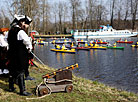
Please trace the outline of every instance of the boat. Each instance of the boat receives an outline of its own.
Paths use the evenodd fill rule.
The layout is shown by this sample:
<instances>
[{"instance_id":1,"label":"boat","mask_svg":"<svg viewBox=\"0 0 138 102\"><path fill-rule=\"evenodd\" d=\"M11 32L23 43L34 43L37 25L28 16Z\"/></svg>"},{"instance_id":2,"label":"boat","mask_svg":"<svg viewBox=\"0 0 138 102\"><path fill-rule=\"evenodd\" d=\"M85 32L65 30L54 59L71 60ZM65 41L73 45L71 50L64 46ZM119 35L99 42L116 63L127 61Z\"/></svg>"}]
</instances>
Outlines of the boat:
<instances>
[{"instance_id":1,"label":"boat","mask_svg":"<svg viewBox=\"0 0 138 102\"><path fill-rule=\"evenodd\" d=\"M45 45L45 43L36 43L39 45Z\"/></svg>"},{"instance_id":2,"label":"boat","mask_svg":"<svg viewBox=\"0 0 138 102\"><path fill-rule=\"evenodd\" d=\"M44 41L42 42L36 42L36 44L40 45L44 45L49 43Z\"/></svg>"},{"instance_id":3,"label":"boat","mask_svg":"<svg viewBox=\"0 0 138 102\"><path fill-rule=\"evenodd\" d=\"M138 48L138 45L131 45L131 47L133 47Z\"/></svg>"},{"instance_id":4,"label":"boat","mask_svg":"<svg viewBox=\"0 0 138 102\"><path fill-rule=\"evenodd\" d=\"M54 40L50 43L55 44L64 44L68 43L71 44L73 42L71 41L54 41Z\"/></svg>"},{"instance_id":5,"label":"boat","mask_svg":"<svg viewBox=\"0 0 138 102\"><path fill-rule=\"evenodd\" d=\"M72 45L74 46L69 45L65 45L65 47L71 49L75 49L77 46Z\"/></svg>"},{"instance_id":6,"label":"boat","mask_svg":"<svg viewBox=\"0 0 138 102\"><path fill-rule=\"evenodd\" d=\"M51 49L51 51L64 53L71 53L73 54L77 51L70 49L72 50L65 49L67 50L59 49Z\"/></svg>"},{"instance_id":7,"label":"boat","mask_svg":"<svg viewBox=\"0 0 138 102\"><path fill-rule=\"evenodd\" d=\"M132 41L121 41L119 40L115 42L119 43L123 43L132 44L134 42Z\"/></svg>"},{"instance_id":8,"label":"boat","mask_svg":"<svg viewBox=\"0 0 138 102\"><path fill-rule=\"evenodd\" d=\"M34 43L40 45L44 45L49 43L45 41L39 41L41 42L35 41Z\"/></svg>"},{"instance_id":9,"label":"boat","mask_svg":"<svg viewBox=\"0 0 138 102\"><path fill-rule=\"evenodd\" d=\"M107 42L92 42L93 44L97 43L98 44L107 44Z\"/></svg>"},{"instance_id":10,"label":"boat","mask_svg":"<svg viewBox=\"0 0 138 102\"><path fill-rule=\"evenodd\" d=\"M78 44L81 43L79 44L83 44L87 43L87 41L81 40L77 40L76 43Z\"/></svg>"},{"instance_id":11,"label":"boat","mask_svg":"<svg viewBox=\"0 0 138 102\"><path fill-rule=\"evenodd\" d=\"M112 28L114 27L107 25L108 26L102 25L101 24L100 29L80 29L72 30L71 33L74 39L87 38L85 39L90 38L105 38L105 37L109 38L110 36L110 38L119 37L130 37L137 36L138 34L138 32L132 32L128 30L117 30Z\"/></svg>"},{"instance_id":12,"label":"boat","mask_svg":"<svg viewBox=\"0 0 138 102\"><path fill-rule=\"evenodd\" d=\"M96 49L105 50L108 48L101 46L92 46L88 48L92 49Z\"/></svg>"},{"instance_id":13,"label":"boat","mask_svg":"<svg viewBox=\"0 0 138 102\"><path fill-rule=\"evenodd\" d=\"M74 49L79 50L90 50L90 48L88 47L77 47Z\"/></svg>"},{"instance_id":14,"label":"boat","mask_svg":"<svg viewBox=\"0 0 138 102\"><path fill-rule=\"evenodd\" d=\"M125 47L120 47L108 46L102 46L107 48L110 49L118 49L123 50L124 48Z\"/></svg>"}]
</instances>

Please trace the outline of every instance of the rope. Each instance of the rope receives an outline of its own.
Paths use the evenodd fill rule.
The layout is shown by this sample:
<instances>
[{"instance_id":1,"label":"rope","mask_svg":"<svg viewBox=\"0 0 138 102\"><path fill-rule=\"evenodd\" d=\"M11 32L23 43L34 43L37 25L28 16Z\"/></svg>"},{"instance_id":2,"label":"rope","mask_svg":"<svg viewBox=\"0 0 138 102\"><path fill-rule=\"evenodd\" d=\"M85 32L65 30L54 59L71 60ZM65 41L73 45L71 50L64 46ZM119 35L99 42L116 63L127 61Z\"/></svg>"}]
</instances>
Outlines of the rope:
<instances>
[{"instance_id":1,"label":"rope","mask_svg":"<svg viewBox=\"0 0 138 102\"><path fill-rule=\"evenodd\" d=\"M49 94L44 95L40 97L34 98L26 98L26 100L36 99L40 99L50 95L51 93L51 88L45 83L47 82L48 84L48 82L45 77L44 80L37 86L36 91L36 95L38 96L39 95L38 90L38 89L40 86L40 85L44 83L46 87L50 90L49 93ZM68 79L64 79L62 80L57 81L53 82L50 83L58 83L64 81L73 81Z\"/></svg>"},{"instance_id":2,"label":"rope","mask_svg":"<svg viewBox=\"0 0 138 102\"><path fill-rule=\"evenodd\" d=\"M51 89L46 83L46 78L44 78L44 80L37 86L36 91L37 97L38 95L38 89L40 86L40 85L44 83L46 87L50 90L49 93L49 94L44 95L40 97L32 98L26 98L26 100L36 99L40 99L50 95L51 93Z\"/></svg>"}]
</instances>

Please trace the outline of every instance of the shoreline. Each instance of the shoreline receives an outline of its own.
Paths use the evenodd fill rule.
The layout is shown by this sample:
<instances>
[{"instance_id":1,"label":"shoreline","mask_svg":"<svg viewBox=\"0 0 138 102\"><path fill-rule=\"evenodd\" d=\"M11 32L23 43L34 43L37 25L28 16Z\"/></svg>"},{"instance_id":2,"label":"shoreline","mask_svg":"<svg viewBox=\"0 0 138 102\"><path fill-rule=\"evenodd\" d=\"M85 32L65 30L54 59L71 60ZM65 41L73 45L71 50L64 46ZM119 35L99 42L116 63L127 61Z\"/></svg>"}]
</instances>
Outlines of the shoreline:
<instances>
[{"instance_id":1,"label":"shoreline","mask_svg":"<svg viewBox=\"0 0 138 102\"><path fill-rule=\"evenodd\" d=\"M21 96L18 94L19 90L19 89L16 84L15 86L17 90L18 91L14 93L6 91L8 88L8 79L3 80L2 78L0 81L0 87L1 85L0 92L0 98L1 102L12 102L16 101L21 102L39 102L37 101L46 102L44 101L49 102L100 102L137 102L138 100L138 94L132 93L134 92L129 92L121 90L118 89L101 83L96 81L93 81L73 75L73 86L74 88L72 92L70 93L61 92L55 93L50 93L52 94L41 99L31 100L26 100L26 98L37 98L34 93L34 90L36 86L37 85L43 80L42 77L44 75L51 72L55 71L56 69L48 67L47 65L43 66L43 65L35 61L34 63L39 67L37 68L34 66L29 68L30 74L31 76L35 78L35 80L33 81L25 81L27 91L33 93L33 96L27 97Z\"/></svg>"}]
</instances>

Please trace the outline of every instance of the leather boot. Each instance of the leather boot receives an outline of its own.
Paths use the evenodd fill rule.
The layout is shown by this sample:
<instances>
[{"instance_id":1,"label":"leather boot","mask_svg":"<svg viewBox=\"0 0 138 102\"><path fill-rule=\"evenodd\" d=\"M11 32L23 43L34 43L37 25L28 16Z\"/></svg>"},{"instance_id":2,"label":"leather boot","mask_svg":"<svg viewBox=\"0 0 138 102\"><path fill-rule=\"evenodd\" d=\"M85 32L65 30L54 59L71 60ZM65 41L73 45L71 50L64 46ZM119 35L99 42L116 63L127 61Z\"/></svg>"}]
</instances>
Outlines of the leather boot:
<instances>
[{"instance_id":1,"label":"leather boot","mask_svg":"<svg viewBox=\"0 0 138 102\"><path fill-rule=\"evenodd\" d=\"M9 78L9 91L12 92L15 90L14 85L14 80L13 76L10 75Z\"/></svg>"},{"instance_id":2,"label":"leather boot","mask_svg":"<svg viewBox=\"0 0 138 102\"><path fill-rule=\"evenodd\" d=\"M25 84L24 77L24 73L21 73L18 77L18 83L20 90L20 95L25 96L30 96L32 94L30 93L25 91Z\"/></svg>"}]
</instances>

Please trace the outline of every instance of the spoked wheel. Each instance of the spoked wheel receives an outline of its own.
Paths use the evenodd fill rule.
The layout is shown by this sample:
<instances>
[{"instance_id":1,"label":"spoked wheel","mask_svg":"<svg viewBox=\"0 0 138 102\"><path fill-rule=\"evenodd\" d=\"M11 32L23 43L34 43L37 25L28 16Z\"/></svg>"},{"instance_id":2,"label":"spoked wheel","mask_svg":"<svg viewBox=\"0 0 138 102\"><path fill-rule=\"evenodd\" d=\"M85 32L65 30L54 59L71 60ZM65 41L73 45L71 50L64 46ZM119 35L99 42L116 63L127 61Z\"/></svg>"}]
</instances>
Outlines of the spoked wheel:
<instances>
[{"instance_id":1,"label":"spoked wheel","mask_svg":"<svg viewBox=\"0 0 138 102\"><path fill-rule=\"evenodd\" d=\"M43 84L39 86L38 90L39 96L42 96L50 93L50 91L48 87Z\"/></svg>"},{"instance_id":2,"label":"spoked wheel","mask_svg":"<svg viewBox=\"0 0 138 102\"><path fill-rule=\"evenodd\" d=\"M73 85L67 85L65 89L66 92L68 93L72 92L73 88Z\"/></svg>"}]
</instances>

